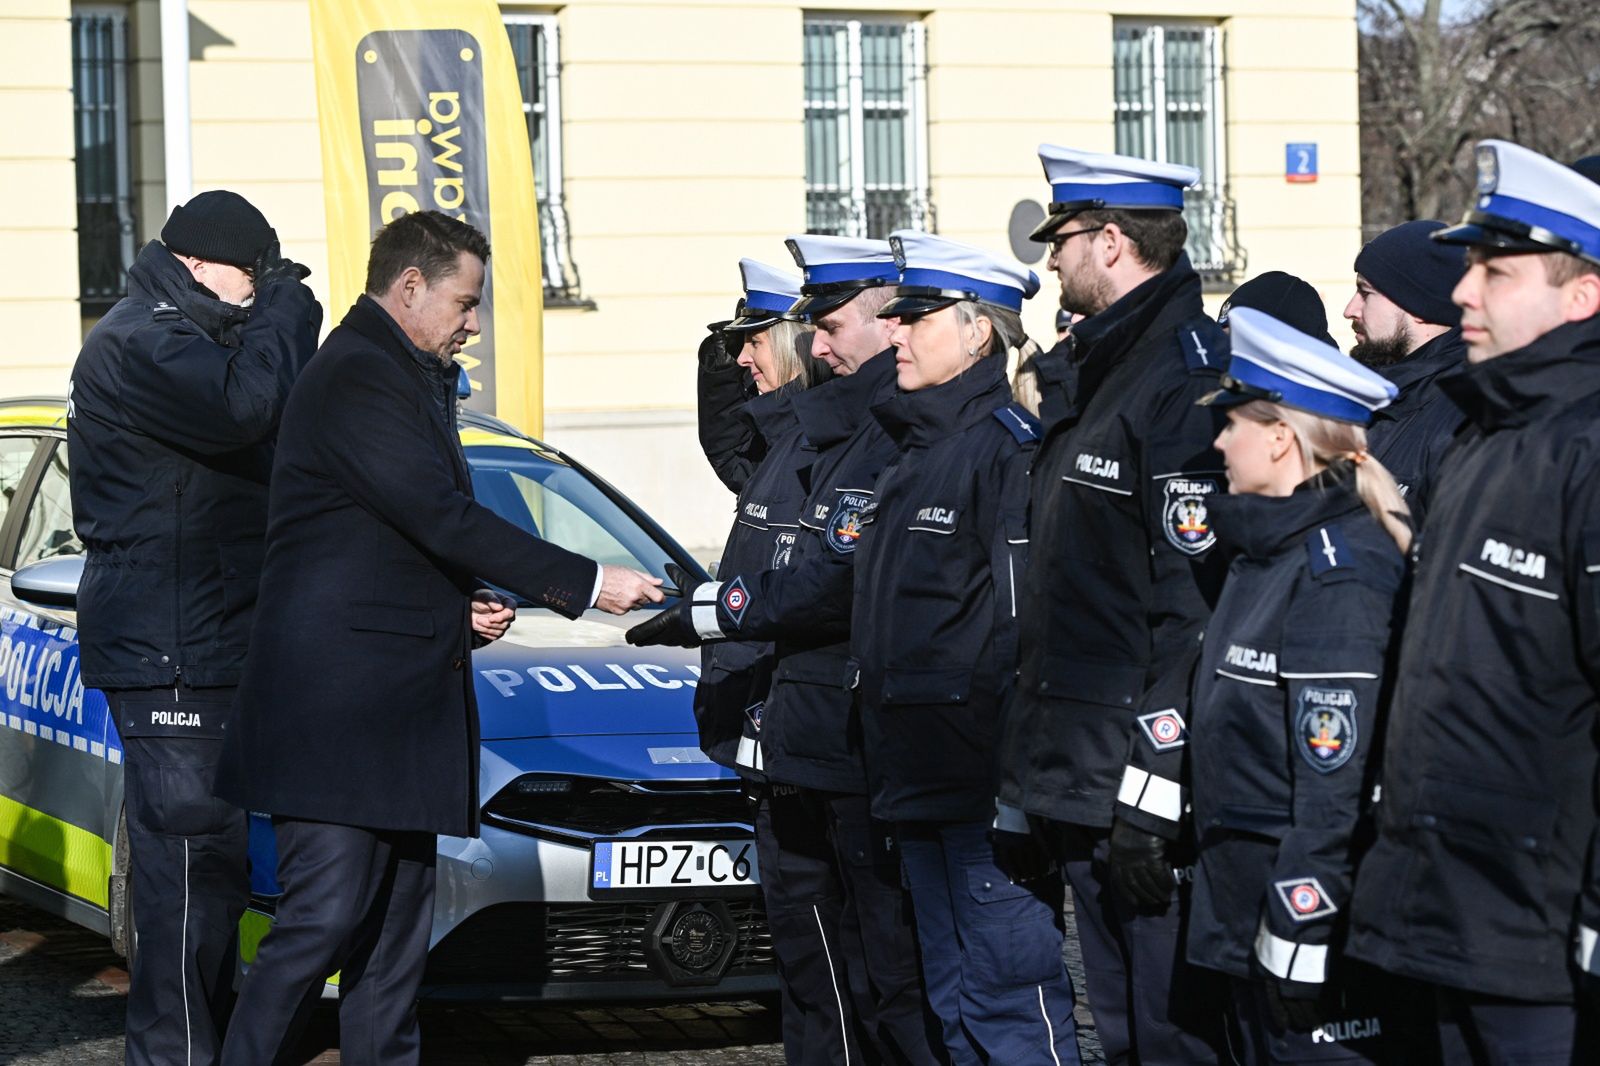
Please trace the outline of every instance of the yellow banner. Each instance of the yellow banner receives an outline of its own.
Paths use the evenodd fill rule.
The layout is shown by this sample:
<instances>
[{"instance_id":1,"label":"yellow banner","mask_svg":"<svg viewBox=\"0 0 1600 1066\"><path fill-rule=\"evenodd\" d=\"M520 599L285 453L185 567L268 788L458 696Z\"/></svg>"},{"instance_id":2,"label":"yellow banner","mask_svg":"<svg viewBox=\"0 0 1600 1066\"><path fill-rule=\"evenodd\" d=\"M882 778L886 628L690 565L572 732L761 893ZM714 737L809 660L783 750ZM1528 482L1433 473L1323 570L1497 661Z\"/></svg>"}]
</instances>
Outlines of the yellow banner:
<instances>
[{"instance_id":1,"label":"yellow banner","mask_svg":"<svg viewBox=\"0 0 1600 1066\"><path fill-rule=\"evenodd\" d=\"M434 209L469 222L487 234L493 248L480 317L481 332L459 356L473 384L470 407L495 413L532 434L542 433L542 283L538 219L529 142L515 60L494 0L311 0L333 304L342 310L363 290L370 241L381 225L407 212Z\"/></svg>"}]
</instances>

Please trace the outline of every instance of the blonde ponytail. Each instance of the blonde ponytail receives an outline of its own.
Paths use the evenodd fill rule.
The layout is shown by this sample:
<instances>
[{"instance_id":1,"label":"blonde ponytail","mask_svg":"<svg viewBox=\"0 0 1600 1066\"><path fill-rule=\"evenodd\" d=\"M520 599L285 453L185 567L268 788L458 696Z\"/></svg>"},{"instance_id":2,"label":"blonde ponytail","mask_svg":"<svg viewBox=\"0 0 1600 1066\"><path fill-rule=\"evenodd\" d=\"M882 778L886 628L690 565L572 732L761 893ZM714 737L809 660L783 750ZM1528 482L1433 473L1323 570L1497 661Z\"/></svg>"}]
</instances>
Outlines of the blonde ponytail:
<instances>
[{"instance_id":1,"label":"blonde ponytail","mask_svg":"<svg viewBox=\"0 0 1600 1066\"><path fill-rule=\"evenodd\" d=\"M1383 465L1367 451L1366 429L1361 426L1317 415L1257 399L1235 409L1239 415L1264 424L1284 421L1295 433L1307 470L1318 470L1341 460L1352 463L1355 474L1355 490L1362 501L1404 554L1408 552L1413 538L1409 509L1393 477Z\"/></svg>"}]
</instances>

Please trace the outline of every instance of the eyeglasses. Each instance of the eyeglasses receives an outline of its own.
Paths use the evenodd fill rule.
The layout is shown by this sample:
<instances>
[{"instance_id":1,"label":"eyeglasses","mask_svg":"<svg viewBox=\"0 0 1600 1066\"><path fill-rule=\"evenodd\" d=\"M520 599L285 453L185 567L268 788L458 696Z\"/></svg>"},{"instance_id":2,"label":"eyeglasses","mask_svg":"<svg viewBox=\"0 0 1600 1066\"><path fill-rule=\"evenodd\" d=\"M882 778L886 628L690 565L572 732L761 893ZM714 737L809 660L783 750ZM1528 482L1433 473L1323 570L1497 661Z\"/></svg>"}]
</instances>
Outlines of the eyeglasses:
<instances>
[{"instance_id":1,"label":"eyeglasses","mask_svg":"<svg viewBox=\"0 0 1600 1066\"><path fill-rule=\"evenodd\" d=\"M1072 237L1085 234L1091 234L1104 229L1105 225L1101 225L1067 232L1062 232L1052 235L1048 240L1048 246L1052 255L1059 253L1065 242Z\"/></svg>"}]
</instances>

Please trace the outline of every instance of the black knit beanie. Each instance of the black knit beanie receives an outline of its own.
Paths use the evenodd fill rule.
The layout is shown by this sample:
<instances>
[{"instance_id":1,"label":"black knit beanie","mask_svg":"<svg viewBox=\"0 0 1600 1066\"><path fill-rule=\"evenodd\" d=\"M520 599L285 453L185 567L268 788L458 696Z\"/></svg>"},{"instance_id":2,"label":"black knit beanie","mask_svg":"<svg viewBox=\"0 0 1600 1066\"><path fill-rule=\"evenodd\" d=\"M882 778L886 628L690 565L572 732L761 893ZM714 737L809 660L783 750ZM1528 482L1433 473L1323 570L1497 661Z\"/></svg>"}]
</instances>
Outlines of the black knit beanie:
<instances>
[{"instance_id":1,"label":"black knit beanie","mask_svg":"<svg viewBox=\"0 0 1600 1066\"><path fill-rule=\"evenodd\" d=\"M276 234L262 213L239 194L224 190L215 190L199 194L183 205L174 208L161 233L161 241L171 252L203 260L228 264L243 268L252 267L269 244L276 240Z\"/></svg>"},{"instance_id":2,"label":"black knit beanie","mask_svg":"<svg viewBox=\"0 0 1600 1066\"><path fill-rule=\"evenodd\" d=\"M1600 153L1580 158L1572 163L1571 167L1591 180L1600 183Z\"/></svg>"},{"instance_id":3,"label":"black knit beanie","mask_svg":"<svg viewBox=\"0 0 1600 1066\"><path fill-rule=\"evenodd\" d=\"M1455 327L1460 325L1461 311L1451 302L1451 293L1466 271L1462 248L1433 241L1429 236L1445 224L1435 220L1416 220L1391 228L1369 242L1355 259L1354 269L1378 292L1410 314L1430 323Z\"/></svg>"},{"instance_id":4,"label":"black knit beanie","mask_svg":"<svg viewBox=\"0 0 1600 1066\"><path fill-rule=\"evenodd\" d=\"M1223 304L1218 319L1219 325L1226 325L1228 314L1236 308L1246 307L1263 312L1290 326L1331 346L1338 347L1329 332L1325 306L1318 291L1306 281L1282 271L1268 271L1241 284Z\"/></svg>"}]
</instances>

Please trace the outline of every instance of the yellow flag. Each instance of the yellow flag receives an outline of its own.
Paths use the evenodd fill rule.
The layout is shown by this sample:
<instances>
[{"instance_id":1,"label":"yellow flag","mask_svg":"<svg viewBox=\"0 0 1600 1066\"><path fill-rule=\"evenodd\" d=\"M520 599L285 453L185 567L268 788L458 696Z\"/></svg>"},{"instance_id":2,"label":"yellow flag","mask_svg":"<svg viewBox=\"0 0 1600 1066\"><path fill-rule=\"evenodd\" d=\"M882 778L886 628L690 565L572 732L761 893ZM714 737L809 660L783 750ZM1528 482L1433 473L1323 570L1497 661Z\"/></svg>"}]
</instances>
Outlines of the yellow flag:
<instances>
[{"instance_id":1,"label":"yellow flag","mask_svg":"<svg viewBox=\"0 0 1600 1066\"><path fill-rule=\"evenodd\" d=\"M536 436L542 431L542 281L537 209L527 129L513 52L494 0L310 0L315 58L333 304L343 309L363 290L369 245L379 227L406 212L434 209L469 222L487 235L493 249L479 318L482 331L459 356L473 385L469 407L495 413Z\"/></svg>"}]
</instances>

